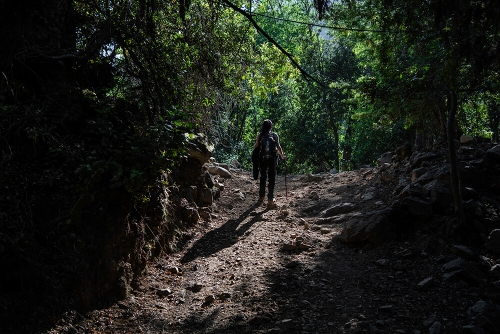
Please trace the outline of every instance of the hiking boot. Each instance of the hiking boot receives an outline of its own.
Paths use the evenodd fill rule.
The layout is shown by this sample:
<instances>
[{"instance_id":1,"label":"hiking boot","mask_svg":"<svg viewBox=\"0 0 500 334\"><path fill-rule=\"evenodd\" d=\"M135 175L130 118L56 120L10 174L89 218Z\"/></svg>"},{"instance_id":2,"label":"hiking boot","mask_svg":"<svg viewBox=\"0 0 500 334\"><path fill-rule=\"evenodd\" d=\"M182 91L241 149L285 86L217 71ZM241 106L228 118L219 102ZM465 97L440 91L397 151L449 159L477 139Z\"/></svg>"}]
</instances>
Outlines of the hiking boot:
<instances>
[{"instance_id":1,"label":"hiking boot","mask_svg":"<svg viewBox=\"0 0 500 334\"><path fill-rule=\"evenodd\" d=\"M269 201L268 199L267 208L268 209L275 209L277 208L277 204L275 203L274 199L270 199Z\"/></svg>"},{"instance_id":2,"label":"hiking boot","mask_svg":"<svg viewBox=\"0 0 500 334\"><path fill-rule=\"evenodd\" d=\"M264 201L265 197L259 197L259 199L257 203L260 204L262 204Z\"/></svg>"}]
</instances>

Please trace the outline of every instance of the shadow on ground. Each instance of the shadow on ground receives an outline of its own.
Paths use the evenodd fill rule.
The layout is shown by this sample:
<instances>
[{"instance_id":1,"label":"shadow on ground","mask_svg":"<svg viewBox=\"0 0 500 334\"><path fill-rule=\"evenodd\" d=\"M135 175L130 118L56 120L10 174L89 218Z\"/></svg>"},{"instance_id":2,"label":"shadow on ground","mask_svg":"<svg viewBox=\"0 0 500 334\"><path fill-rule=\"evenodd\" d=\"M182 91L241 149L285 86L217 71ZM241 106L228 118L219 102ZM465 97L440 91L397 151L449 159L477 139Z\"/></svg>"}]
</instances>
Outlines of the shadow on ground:
<instances>
[{"instance_id":1,"label":"shadow on ground","mask_svg":"<svg viewBox=\"0 0 500 334\"><path fill-rule=\"evenodd\" d=\"M192 261L199 257L206 257L216 253L225 248L231 247L233 245L238 241L237 237L245 234L255 222L261 220L262 216L267 210L257 213L254 211L258 208L259 204L257 203L251 206L236 219L229 220L218 228L210 231L193 244L186 252L180 261L183 263L187 263ZM253 214L251 213L255 213L251 219L240 226L240 224Z\"/></svg>"}]
</instances>

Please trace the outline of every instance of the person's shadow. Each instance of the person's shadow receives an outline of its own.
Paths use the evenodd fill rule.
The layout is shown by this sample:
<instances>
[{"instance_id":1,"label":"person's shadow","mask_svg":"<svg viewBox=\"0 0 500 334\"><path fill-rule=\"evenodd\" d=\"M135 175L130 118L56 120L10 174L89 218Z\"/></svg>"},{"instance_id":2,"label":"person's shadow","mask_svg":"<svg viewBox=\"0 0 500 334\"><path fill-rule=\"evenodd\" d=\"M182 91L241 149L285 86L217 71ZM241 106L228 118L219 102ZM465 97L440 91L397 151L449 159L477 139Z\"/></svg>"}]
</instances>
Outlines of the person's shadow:
<instances>
[{"instance_id":1,"label":"person's shadow","mask_svg":"<svg viewBox=\"0 0 500 334\"><path fill-rule=\"evenodd\" d=\"M256 213L254 217L241 226L239 226L260 204L254 204L244 212L240 216L238 219L231 219L218 228L211 231L204 235L189 248L181 260L182 263L187 263L192 261L199 257L206 257L216 253L221 250L235 244L238 240L238 236L244 235L253 224L261 219L263 213L267 211L267 209L260 212Z\"/></svg>"}]
</instances>

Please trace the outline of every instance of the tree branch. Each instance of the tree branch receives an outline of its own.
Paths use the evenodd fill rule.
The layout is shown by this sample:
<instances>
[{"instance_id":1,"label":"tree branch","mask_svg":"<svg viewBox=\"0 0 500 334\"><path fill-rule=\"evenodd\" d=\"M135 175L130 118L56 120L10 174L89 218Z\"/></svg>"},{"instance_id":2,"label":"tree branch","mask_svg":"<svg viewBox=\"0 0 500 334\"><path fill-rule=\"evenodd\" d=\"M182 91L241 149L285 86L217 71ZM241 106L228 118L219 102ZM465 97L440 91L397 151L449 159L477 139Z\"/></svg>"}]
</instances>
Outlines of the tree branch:
<instances>
[{"instance_id":1,"label":"tree branch","mask_svg":"<svg viewBox=\"0 0 500 334\"><path fill-rule=\"evenodd\" d=\"M296 67L300 72L307 80L311 80L317 83L322 87L325 87L324 83L321 82L306 71L296 62L292 55L288 52L277 42L263 30L253 18L252 15L238 7L234 4L228 0L222 0L222 2L232 9L239 13L249 20L259 33L261 33L264 37L281 51L284 55L288 57L294 67Z\"/></svg>"}]
</instances>

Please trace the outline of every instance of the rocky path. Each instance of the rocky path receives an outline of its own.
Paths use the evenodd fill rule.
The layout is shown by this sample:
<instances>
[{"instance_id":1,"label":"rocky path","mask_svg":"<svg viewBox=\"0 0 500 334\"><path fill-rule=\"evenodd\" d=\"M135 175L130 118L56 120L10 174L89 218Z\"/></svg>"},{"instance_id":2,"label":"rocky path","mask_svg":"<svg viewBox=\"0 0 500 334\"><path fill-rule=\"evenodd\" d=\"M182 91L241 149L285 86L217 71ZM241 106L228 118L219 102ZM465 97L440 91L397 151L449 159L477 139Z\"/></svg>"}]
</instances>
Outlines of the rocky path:
<instances>
[{"instance_id":1,"label":"rocky path","mask_svg":"<svg viewBox=\"0 0 500 334\"><path fill-rule=\"evenodd\" d=\"M269 210L256 204L258 186L247 171L233 171L233 178L225 181L225 188L210 221L202 221L187 232L188 241L180 251L149 265L140 287L132 292L130 298L84 314L70 311L50 333L413 333L481 333L475 323L477 314L487 312L483 309L470 310L482 299L483 290L462 280L452 281L443 280L443 265L457 257L450 251L451 245L433 236L433 232L425 228L414 230L376 248L347 246L339 242L338 236L349 217L387 206L392 192L391 185L379 183L376 168L333 175L305 176L287 176L287 189L282 175L277 180L278 210ZM330 220L318 217L327 208L341 208Z\"/></svg>"}]
</instances>

